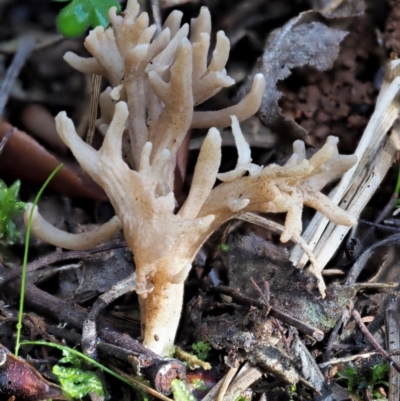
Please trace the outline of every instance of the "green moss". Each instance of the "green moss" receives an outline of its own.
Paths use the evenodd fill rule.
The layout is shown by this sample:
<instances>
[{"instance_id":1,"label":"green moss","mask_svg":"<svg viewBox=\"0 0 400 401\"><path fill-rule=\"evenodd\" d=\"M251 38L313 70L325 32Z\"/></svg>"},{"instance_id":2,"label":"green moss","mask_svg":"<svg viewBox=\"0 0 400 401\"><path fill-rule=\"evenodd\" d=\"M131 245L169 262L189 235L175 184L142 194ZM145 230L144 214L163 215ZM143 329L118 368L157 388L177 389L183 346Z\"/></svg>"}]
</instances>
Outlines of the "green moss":
<instances>
[{"instance_id":1,"label":"green moss","mask_svg":"<svg viewBox=\"0 0 400 401\"><path fill-rule=\"evenodd\" d=\"M208 355L212 348L210 344L208 342L200 341L199 342L192 344L192 349L195 354L199 359L204 361L205 360L208 358Z\"/></svg>"},{"instance_id":2,"label":"green moss","mask_svg":"<svg viewBox=\"0 0 400 401\"><path fill-rule=\"evenodd\" d=\"M79 368L55 365L52 370L53 372L58 378L60 382L63 393L69 398L81 398L90 393L94 393L98 395L104 395L104 394L101 382L98 376L93 371L84 371Z\"/></svg>"},{"instance_id":3,"label":"green moss","mask_svg":"<svg viewBox=\"0 0 400 401\"><path fill-rule=\"evenodd\" d=\"M17 229L13 220L15 217L24 212L26 205L24 202L19 201L18 196L21 182L17 181L8 188L4 182L0 180L0 243L2 244L9 245L21 240L21 236Z\"/></svg>"},{"instance_id":4,"label":"green moss","mask_svg":"<svg viewBox=\"0 0 400 401\"><path fill-rule=\"evenodd\" d=\"M174 379L171 383L171 387L174 397L175 401L196 401L196 399L183 381L176 379Z\"/></svg>"}]
</instances>

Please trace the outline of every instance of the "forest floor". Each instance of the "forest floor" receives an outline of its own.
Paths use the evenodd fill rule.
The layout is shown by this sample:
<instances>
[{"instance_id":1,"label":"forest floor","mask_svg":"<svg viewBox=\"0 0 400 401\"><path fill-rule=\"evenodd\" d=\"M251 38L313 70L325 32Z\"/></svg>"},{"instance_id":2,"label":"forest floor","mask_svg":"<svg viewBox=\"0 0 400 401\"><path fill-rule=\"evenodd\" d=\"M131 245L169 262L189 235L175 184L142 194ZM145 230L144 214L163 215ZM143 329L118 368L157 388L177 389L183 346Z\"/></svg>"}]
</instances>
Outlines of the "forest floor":
<instances>
[{"instance_id":1,"label":"forest floor","mask_svg":"<svg viewBox=\"0 0 400 401\"><path fill-rule=\"evenodd\" d=\"M400 399L399 351L400 347L400 324L398 236L399 219L394 214L398 195L399 169L394 151L388 172L361 212L358 223L334 250L324 272L328 296L323 300L301 269L296 269L290 256L295 244L281 244L276 233L241 220L233 220L212 236L199 253L186 284L184 314L175 344L184 350L205 358L212 369L187 367L186 381L197 399L218 400L353 400ZM266 97L258 114L241 126L251 148L255 164L286 163L295 139L304 140L310 153L321 148L329 135L338 136L340 154L354 153L375 109L388 69L387 64L400 54L400 2L395 0L233 0L198 0L179 6L186 21L197 16L202 5L209 7L213 19L212 36L223 29L232 43L227 72L237 83L200 107L209 111L235 103L253 72L274 64L267 82ZM103 190L86 176L56 133L54 116L64 109L73 120L80 135L87 135L93 79L74 70L62 59L67 50L85 56L83 37L65 38L57 31L56 18L65 2L45 0L0 0L0 141L0 178L8 185L21 181L20 200L32 202L40 187L57 165L64 162L64 169L54 177L38 204L47 221L72 234L89 230L109 220L114 212ZM30 241L28 273L22 333L25 340L39 340L79 347L81 329L87 313L98 297L133 272L132 254L121 237L91 250L78 252L57 249L33 237ZM0 400L63 399L50 368L59 361L60 352L46 347L21 347L22 363L6 351L14 352L24 246L22 239L7 243L3 237L0 247L0 349L7 357L7 363L0 362ZM104 348L99 349L100 360L105 366L132 374L132 358L142 362L144 376L151 379L148 366L161 362L132 339L140 338L140 317L136 294L119 298L101 314L99 329ZM106 374L101 378L112 400L127 400L145 397ZM186 197L204 131L193 132L186 177L177 201ZM222 171L234 168L237 155L227 130L223 139ZM228 390L222 384L248 363L252 372L244 383L233 380ZM17 76L5 78L17 54L22 55ZM307 208L303 215L303 228L307 227L315 212ZM156 2L141 0L141 6L151 14ZM21 215L15 221L23 239L26 231ZM101 135L96 131L92 145L97 148L102 143ZM12 377L14 364L23 372L19 378ZM283 215L268 215L269 219L282 223ZM160 17L163 21L171 9L160 9ZM43 375L31 378L31 366ZM122 356L106 344L123 348Z\"/></svg>"}]
</instances>

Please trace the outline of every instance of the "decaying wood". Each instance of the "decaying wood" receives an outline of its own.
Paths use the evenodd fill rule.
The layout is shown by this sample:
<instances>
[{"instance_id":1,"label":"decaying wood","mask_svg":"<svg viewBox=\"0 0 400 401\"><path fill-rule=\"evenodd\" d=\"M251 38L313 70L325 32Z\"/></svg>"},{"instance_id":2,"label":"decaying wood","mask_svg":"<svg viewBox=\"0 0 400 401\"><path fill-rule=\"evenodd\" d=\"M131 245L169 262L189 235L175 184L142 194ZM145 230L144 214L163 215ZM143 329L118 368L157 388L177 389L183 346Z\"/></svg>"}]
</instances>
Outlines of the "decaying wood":
<instances>
[{"instance_id":1,"label":"decaying wood","mask_svg":"<svg viewBox=\"0 0 400 401\"><path fill-rule=\"evenodd\" d=\"M262 377L263 373L259 368L251 366L249 363L245 363L241 368L225 392L224 391L223 401L235 401L242 391L247 388L257 380ZM224 384L227 377L233 373L231 369L213 388L201 401L211 401L215 400L221 389Z\"/></svg>"},{"instance_id":2,"label":"decaying wood","mask_svg":"<svg viewBox=\"0 0 400 401\"><path fill-rule=\"evenodd\" d=\"M399 115L400 107L400 75L387 85L383 85L375 110L360 141L355 153L358 159L357 163L343 176L339 184L330 194L330 198L334 203L339 204L349 213L357 218L379 186L392 163L397 149L397 130L393 132L391 137L385 141L385 137ZM323 269L336 251L349 230L347 227L329 224L328 220L318 212L303 234L304 239L314 253L319 271ZM302 268L307 262L308 256L297 246L291 253L291 259L297 267Z\"/></svg>"},{"instance_id":3,"label":"decaying wood","mask_svg":"<svg viewBox=\"0 0 400 401\"><path fill-rule=\"evenodd\" d=\"M139 362L139 366L143 368L149 368L156 364L158 368L150 371L146 371L148 378L156 389L159 387L160 376L169 381L169 385L174 378L184 376L184 368L181 362L173 359L165 360L158 355L146 348L138 341L127 335L110 328L109 323L106 319L99 319L98 330L100 336L103 340L115 345L126 348L136 355ZM68 303L41 290L31 283L26 283L25 296L26 304L31 308L60 322L64 322L79 330L82 328L84 322L87 318L87 314L84 309L74 304ZM7 292L19 293L21 284L19 279L10 282L7 287ZM165 389L166 384L163 383ZM166 389L165 393L169 393Z\"/></svg>"}]
</instances>

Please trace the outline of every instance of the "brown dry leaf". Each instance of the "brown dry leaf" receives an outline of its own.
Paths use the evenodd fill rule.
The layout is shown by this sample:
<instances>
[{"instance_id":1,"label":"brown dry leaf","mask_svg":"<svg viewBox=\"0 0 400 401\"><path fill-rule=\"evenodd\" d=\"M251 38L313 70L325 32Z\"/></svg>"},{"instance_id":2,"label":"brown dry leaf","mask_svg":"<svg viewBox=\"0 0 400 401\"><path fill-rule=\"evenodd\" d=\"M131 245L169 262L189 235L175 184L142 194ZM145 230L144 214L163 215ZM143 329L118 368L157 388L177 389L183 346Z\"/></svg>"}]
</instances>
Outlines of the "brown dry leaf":
<instances>
[{"instance_id":1,"label":"brown dry leaf","mask_svg":"<svg viewBox=\"0 0 400 401\"><path fill-rule=\"evenodd\" d=\"M12 134L5 145L0 156L0 176L15 179L19 179L35 185L42 185L54 169L62 162L51 154L31 137L24 132L15 128ZM104 201L108 200L105 193L86 175L77 168L69 166L64 166L53 179L49 185L51 189L61 194L94 199ZM0 120L0 141L13 126L4 121Z\"/></svg>"},{"instance_id":2,"label":"brown dry leaf","mask_svg":"<svg viewBox=\"0 0 400 401\"><path fill-rule=\"evenodd\" d=\"M260 109L260 116L263 123L278 133L284 133L303 140L308 132L293 120L282 115L278 102L282 94L277 88L277 83L290 75L293 68L305 66L311 66L321 71L331 68L338 55L340 43L348 33L345 31L333 28L321 22L321 15L313 11L301 13L298 17L292 19L281 28L271 34L266 44L264 53L259 61L257 71L264 74L266 82L266 88Z\"/></svg>"}]
</instances>

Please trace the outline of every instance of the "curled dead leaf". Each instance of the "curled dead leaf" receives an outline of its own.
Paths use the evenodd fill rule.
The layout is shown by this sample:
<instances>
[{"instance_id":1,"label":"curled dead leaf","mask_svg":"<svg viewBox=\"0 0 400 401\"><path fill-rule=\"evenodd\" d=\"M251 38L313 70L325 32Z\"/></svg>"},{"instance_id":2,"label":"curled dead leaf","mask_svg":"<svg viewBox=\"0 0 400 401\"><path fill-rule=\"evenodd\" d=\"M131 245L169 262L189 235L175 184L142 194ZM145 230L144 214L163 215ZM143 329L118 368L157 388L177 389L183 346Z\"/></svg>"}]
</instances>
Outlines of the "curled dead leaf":
<instances>
[{"instance_id":1,"label":"curled dead leaf","mask_svg":"<svg viewBox=\"0 0 400 401\"><path fill-rule=\"evenodd\" d=\"M14 129L13 133L8 140L3 149L0 159L0 176L15 179L20 179L29 183L40 186L57 166L65 161L56 158L31 137L21 130ZM88 198L103 201L108 200L102 189L97 186L90 177L85 174L77 167L74 168L72 164L68 164L63 167L50 183L49 188L61 194ZM0 141L10 130L13 126L0 119Z\"/></svg>"}]
</instances>

